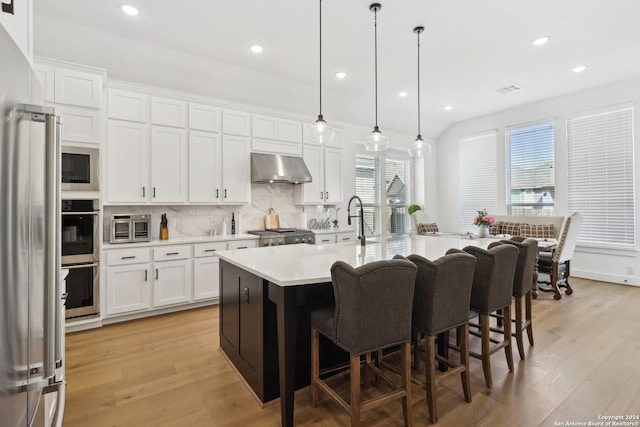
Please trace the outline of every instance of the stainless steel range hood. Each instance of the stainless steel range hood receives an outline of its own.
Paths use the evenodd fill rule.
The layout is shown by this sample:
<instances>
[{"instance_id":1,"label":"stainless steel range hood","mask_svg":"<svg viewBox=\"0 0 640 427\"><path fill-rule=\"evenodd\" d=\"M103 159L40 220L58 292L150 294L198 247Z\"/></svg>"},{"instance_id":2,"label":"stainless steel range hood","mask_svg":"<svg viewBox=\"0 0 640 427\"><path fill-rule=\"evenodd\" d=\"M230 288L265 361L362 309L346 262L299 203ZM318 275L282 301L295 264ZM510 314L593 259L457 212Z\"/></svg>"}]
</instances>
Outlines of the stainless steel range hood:
<instances>
[{"instance_id":1,"label":"stainless steel range hood","mask_svg":"<svg viewBox=\"0 0 640 427\"><path fill-rule=\"evenodd\" d=\"M288 156L284 155L256 153L251 153L251 174L253 183L286 183L299 184L312 182L312 177L306 165L301 157Z\"/></svg>"}]
</instances>

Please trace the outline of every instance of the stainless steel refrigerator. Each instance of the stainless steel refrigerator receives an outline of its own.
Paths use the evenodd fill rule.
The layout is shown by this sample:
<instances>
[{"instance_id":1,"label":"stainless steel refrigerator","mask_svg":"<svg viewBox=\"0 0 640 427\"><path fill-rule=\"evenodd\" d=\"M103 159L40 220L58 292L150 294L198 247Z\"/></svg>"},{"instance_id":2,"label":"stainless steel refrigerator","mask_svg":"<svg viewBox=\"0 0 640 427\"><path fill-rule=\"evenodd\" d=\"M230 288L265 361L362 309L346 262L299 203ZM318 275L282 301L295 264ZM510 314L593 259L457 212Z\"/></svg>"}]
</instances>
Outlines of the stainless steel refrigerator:
<instances>
[{"instance_id":1,"label":"stainless steel refrigerator","mask_svg":"<svg viewBox=\"0 0 640 427\"><path fill-rule=\"evenodd\" d=\"M0 425L4 427L61 426L63 417L65 385L64 378L64 282L61 278L59 239L59 122L52 108L34 104L42 104L42 91L29 64L4 28L0 25Z\"/></svg>"}]
</instances>

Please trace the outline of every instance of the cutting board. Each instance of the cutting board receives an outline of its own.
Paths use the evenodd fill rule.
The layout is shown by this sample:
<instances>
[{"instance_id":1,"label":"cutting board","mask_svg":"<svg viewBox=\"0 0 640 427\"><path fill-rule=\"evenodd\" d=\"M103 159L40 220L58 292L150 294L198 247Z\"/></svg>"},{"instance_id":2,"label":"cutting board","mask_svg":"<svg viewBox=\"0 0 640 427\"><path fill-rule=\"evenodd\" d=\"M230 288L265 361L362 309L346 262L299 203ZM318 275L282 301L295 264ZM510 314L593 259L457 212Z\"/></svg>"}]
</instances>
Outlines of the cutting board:
<instances>
[{"instance_id":1,"label":"cutting board","mask_svg":"<svg viewBox=\"0 0 640 427\"><path fill-rule=\"evenodd\" d=\"M279 216L275 214L274 210L275 209L271 208L269 210L269 214L265 216L265 229L281 228L280 227L280 223Z\"/></svg>"}]
</instances>

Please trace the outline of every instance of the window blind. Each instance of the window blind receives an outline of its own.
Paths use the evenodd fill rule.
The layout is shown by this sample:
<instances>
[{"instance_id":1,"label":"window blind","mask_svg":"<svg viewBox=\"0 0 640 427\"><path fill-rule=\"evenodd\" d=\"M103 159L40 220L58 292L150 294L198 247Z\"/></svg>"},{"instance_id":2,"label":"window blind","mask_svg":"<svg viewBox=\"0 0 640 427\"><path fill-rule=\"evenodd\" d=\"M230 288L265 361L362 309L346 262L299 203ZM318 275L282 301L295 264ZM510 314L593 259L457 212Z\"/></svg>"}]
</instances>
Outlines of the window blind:
<instances>
[{"instance_id":1,"label":"window blind","mask_svg":"<svg viewBox=\"0 0 640 427\"><path fill-rule=\"evenodd\" d=\"M405 160L393 159L386 158L385 162L386 202L387 234L402 234L410 231L410 218L407 210L410 202L409 189L409 161Z\"/></svg>"},{"instance_id":2,"label":"window blind","mask_svg":"<svg viewBox=\"0 0 640 427\"><path fill-rule=\"evenodd\" d=\"M631 106L614 108L609 111L567 119L568 161L568 206L570 212L578 211L583 214L583 221L578 240L579 245L623 249L633 249L635 245L635 225L633 123L633 110Z\"/></svg>"},{"instance_id":3,"label":"window blind","mask_svg":"<svg viewBox=\"0 0 640 427\"><path fill-rule=\"evenodd\" d=\"M506 136L509 166L507 180L507 186L510 195L507 197L508 209L511 215L553 215L554 211L555 188L554 155L554 125L551 121L532 125L510 128L506 130Z\"/></svg>"},{"instance_id":4,"label":"window blind","mask_svg":"<svg viewBox=\"0 0 640 427\"><path fill-rule=\"evenodd\" d=\"M380 232L377 225L378 221L380 206L380 163L378 157L369 155L356 154L356 195L360 197L363 203L365 230L365 235L378 235ZM360 230L359 218L354 218L356 230ZM354 216L358 211L350 213Z\"/></svg>"},{"instance_id":5,"label":"window blind","mask_svg":"<svg viewBox=\"0 0 640 427\"><path fill-rule=\"evenodd\" d=\"M459 232L477 232L477 227L473 224L473 220L478 210L486 209L490 215L495 215L497 210L496 132L459 139Z\"/></svg>"}]
</instances>

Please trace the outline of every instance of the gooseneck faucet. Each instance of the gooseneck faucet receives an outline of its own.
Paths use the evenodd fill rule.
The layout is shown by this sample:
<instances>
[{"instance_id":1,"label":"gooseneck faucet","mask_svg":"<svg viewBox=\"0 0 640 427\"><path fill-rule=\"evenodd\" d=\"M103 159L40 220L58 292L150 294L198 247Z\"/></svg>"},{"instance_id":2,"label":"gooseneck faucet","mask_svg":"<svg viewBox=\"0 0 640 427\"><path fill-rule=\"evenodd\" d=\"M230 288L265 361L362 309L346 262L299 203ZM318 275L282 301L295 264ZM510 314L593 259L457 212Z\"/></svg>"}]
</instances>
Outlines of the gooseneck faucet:
<instances>
[{"instance_id":1,"label":"gooseneck faucet","mask_svg":"<svg viewBox=\"0 0 640 427\"><path fill-rule=\"evenodd\" d=\"M351 217L357 217L358 215L350 215L350 209L351 203L355 198L360 204L360 211L359 216L360 220L360 235L357 237L360 241L361 246L365 246L366 244L364 226L364 218L363 205L362 201L359 197L354 195L351 198L348 203L347 218L348 225L351 225Z\"/></svg>"}]
</instances>

